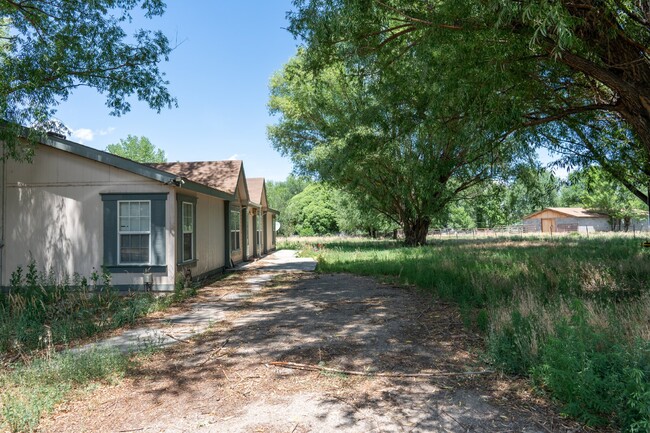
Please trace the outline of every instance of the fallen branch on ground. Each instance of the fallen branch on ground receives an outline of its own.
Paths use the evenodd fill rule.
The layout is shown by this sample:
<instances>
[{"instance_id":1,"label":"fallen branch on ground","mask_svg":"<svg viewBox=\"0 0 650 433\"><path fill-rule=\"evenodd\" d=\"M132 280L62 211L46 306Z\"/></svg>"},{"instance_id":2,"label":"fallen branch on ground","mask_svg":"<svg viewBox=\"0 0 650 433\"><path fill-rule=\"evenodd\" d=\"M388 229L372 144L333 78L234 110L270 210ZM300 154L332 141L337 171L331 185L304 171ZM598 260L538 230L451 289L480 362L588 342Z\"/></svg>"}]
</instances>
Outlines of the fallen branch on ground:
<instances>
[{"instance_id":1,"label":"fallen branch on ground","mask_svg":"<svg viewBox=\"0 0 650 433\"><path fill-rule=\"evenodd\" d=\"M186 340L183 340L173 336L173 335L167 333L163 334L170 338L178 342L186 344L191 344L191 342Z\"/></svg>"},{"instance_id":2,"label":"fallen branch on ground","mask_svg":"<svg viewBox=\"0 0 650 433\"><path fill-rule=\"evenodd\" d=\"M198 364L199 366L203 366L205 364L211 359L217 355L227 344L229 342L229 338L227 338L220 347L207 356L205 360Z\"/></svg>"},{"instance_id":3,"label":"fallen branch on ground","mask_svg":"<svg viewBox=\"0 0 650 433\"><path fill-rule=\"evenodd\" d=\"M487 370L443 373L396 373L366 372L343 370L315 365L303 364L291 362L270 362L267 364L279 367L309 371L326 372L359 376L382 377L439 377L458 376L471 375L490 374L495 372L492 370Z\"/></svg>"}]
</instances>

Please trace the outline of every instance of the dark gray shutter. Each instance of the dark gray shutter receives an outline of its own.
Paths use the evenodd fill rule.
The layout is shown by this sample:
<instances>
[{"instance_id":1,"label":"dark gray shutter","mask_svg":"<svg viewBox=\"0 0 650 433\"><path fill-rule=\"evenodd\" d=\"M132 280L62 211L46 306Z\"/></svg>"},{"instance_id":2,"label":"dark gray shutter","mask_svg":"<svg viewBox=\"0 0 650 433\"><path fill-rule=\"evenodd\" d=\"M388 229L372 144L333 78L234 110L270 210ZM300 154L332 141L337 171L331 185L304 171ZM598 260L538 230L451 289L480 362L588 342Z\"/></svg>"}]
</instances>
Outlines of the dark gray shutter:
<instances>
[{"instance_id":1,"label":"dark gray shutter","mask_svg":"<svg viewBox=\"0 0 650 433\"><path fill-rule=\"evenodd\" d=\"M177 264L191 263L197 260L196 252L197 236L197 228L196 224L197 214L197 198L195 197L178 194L176 195L177 202L177 234L176 238ZM183 243L184 239L183 235L182 206L182 202L193 204L193 244L192 259L185 262L183 262Z\"/></svg>"},{"instance_id":2,"label":"dark gray shutter","mask_svg":"<svg viewBox=\"0 0 650 433\"><path fill-rule=\"evenodd\" d=\"M242 243L241 247L242 253L242 257L244 261L248 258L247 254L248 232L247 228L248 218L247 219L248 211L248 207L242 207L240 216L242 222L241 226L242 238Z\"/></svg>"},{"instance_id":3,"label":"dark gray shutter","mask_svg":"<svg viewBox=\"0 0 650 433\"><path fill-rule=\"evenodd\" d=\"M166 265L166 233L165 229L166 225L166 201L162 200L151 200L151 236L152 252L151 265Z\"/></svg>"},{"instance_id":4,"label":"dark gray shutter","mask_svg":"<svg viewBox=\"0 0 650 433\"><path fill-rule=\"evenodd\" d=\"M117 259L118 255L117 248L117 234L118 230L117 225L117 200L113 200L109 201L103 201L103 221L104 231L103 242L104 246L103 250L104 254L104 258L103 262L105 266L113 266L117 265Z\"/></svg>"}]
</instances>

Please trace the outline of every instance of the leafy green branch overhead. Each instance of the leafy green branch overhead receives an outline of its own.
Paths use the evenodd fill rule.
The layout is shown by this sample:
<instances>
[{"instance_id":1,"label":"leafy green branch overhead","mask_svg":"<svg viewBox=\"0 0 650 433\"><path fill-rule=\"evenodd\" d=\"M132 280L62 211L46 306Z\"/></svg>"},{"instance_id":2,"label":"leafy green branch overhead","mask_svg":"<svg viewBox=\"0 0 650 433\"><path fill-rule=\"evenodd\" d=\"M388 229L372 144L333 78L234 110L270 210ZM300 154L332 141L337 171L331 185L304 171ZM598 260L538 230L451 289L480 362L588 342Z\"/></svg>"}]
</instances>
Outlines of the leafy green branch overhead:
<instances>
[{"instance_id":1,"label":"leafy green branch overhead","mask_svg":"<svg viewBox=\"0 0 650 433\"><path fill-rule=\"evenodd\" d=\"M503 133L560 151L566 167L600 165L646 203L650 169L650 2L623 0L606 1L596 0L573 1L447 0L414 2L405 0L295 0L296 11L290 14L290 30L305 41L307 63L315 70L335 60L344 62L349 69L380 74L400 64L407 64L413 57L430 56L429 68L413 68L410 73L424 85L439 86L440 105L462 108L466 117L476 117L476 111L465 109L463 102L468 94L485 91L492 92L493 100L509 104L512 123L499 126ZM468 72L477 79L453 84L454 77ZM485 120L497 127L498 117L489 116ZM487 104L485 110L492 110L494 105Z\"/></svg>"},{"instance_id":2,"label":"leafy green branch overhead","mask_svg":"<svg viewBox=\"0 0 650 433\"><path fill-rule=\"evenodd\" d=\"M26 1L0 0L0 117L10 125L2 129L0 138L6 141L7 156L17 158L29 156L29 149L21 148L15 138L20 126L31 126L37 134L62 128L53 118L58 104L67 99L74 89L84 86L94 88L106 96L106 103L112 114L118 116L128 112L131 108L130 97L134 95L155 110L176 106L176 100L169 92L164 74L159 68L159 63L167 60L172 49L166 36L159 31L139 29L129 36L125 29L131 22L133 13L142 14L148 18L164 14L165 5L162 0L40 0Z\"/></svg>"}]
</instances>

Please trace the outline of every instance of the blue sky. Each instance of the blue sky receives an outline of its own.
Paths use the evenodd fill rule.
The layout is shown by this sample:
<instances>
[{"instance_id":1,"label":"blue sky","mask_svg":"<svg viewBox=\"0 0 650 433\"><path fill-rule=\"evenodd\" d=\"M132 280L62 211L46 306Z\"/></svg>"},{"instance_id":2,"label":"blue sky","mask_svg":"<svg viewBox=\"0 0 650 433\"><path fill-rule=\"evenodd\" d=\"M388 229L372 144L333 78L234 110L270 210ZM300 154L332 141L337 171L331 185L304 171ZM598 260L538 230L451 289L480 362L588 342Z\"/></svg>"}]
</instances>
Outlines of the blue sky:
<instances>
[{"instance_id":1,"label":"blue sky","mask_svg":"<svg viewBox=\"0 0 650 433\"><path fill-rule=\"evenodd\" d=\"M72 131L68 138L103 151L108 144L117 142L129 134L148 137L154 145L164 150L169 161L243 159L247 177L264 177L270 180L284 180L291 171L291 163L272 148L266 137L266 126L273 122L267 111L269 78L296 52L297 42L287 30L285 15L291 8L291 0L254 1L196 0L175 1L168 0L166 15L149 20L135 20L134 26L162 30L174 45L179 44L166 63L161 64L162 70L166 72L171 93L178 99L179 107L158 113L134 98L131 111L120 117L110 116L102 95L91 89L80 89L58 107L57 117Z\"/></svg>"}]
</instances>

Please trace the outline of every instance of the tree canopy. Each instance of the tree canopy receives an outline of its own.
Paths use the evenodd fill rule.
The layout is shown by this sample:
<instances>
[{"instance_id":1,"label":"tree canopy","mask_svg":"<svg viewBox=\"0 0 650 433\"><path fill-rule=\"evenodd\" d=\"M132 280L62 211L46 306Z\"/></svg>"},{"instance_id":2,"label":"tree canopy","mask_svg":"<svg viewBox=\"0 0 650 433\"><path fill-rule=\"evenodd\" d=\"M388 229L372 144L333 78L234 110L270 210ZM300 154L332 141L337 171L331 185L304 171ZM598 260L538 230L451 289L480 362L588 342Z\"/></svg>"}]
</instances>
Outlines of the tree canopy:
<instances>
[{"instance_id":1,"label":"tree canopy","mask_svg":"<svg viewBox=\"0 0 650 433\"><path fill-rule=\"evenodd\" d=\"M266 181L267 199L270 207L279 212L278 219L280 223L279 233L286 235L294 234L295 230L294 218L287 213L287 206L292 198L303 191L310 183L309 179L298 177L290 174L285 181Z\"/></svg>"},{"instance_id":2,"label":"tree canopy","mask_svg":"<svg viewBox=\"0 0 650 433\"><path fill-rule=\"evenodd\" d=\"M168 82L159 67L160 62L167 59L172 49L166 36L159 31L139 29L130 34L124 29L131 24L132 13L142 13L148 18L164 14L165 5L162 0L46 0L20 1L0 0L0 116L7 124L0 132L0 139L4 140L6 155L14 158L29 157L29 150L19 146L16 138L22 131L21 126L29 126L33 134L61 130L62 126L53 120L57 104L67 99L73 90L82 86L94 88L106 96L106 104L113 115L121 115L131 110L130 97L134 95L156 110L174 106L176 102L167 89Z\"/></svg>"},{"instance_id":3,"label":"tree canopy","mask_svg":"<svg viewBox=\"0 0 650 433\"><path fill-rule=\"evenodd\" d=\"M142 163L163 163L167 161L164 151L154 146L146 136L139 137L131 135L128 135L126 139L122 139L117 143L109 144L106 149L110 153Z\"/></svg>"},{"instance_id":4,"label":"tree canopy","mask_svg":"<svg viewBox=\"0 0 650 433\"><path fill-rule=\"evenodd\" d=\"M295 0L296 11L290 15L290 30L305 41L308 62L313 69L321 68L332 60L343 61L350 71L368 71L369 65L382 70L391 69L427 52L431 53L429 67L411 68L412 77L420 77L424 85L439 85L441 105L463 108L462 102L466 97L461 86L450 85L449 77L471 71L475 73L477 89L469 89L470 94L483 89L492 91L493 100L511 104L510 121L500 126L502 134L552 148L563 156L563 165L584 167L597 162L646 204L650 170L650 3L630 0L602 1L597 0L571 1L450 0L414 2L406 0ZM483 114L478 110L463 110L468 118Z\"/></svg>"},{"instance_id":5,"label":"tree canopy","mask_svg":"<svg viewBox=\"0 0 650 433\"><path fill-rule=\"evenodd\" d=\"M289 217L291 226L295 227L295 232L303 236L309 236L330 234L339 232L336 218L337 214L334 197L335 191L325 185L318 183L311 183L301 192L290 199L286 208L287 216Z\"/></svg>"},{"instance_id":6,"label":"tree canopy","mask_svg":"<svg viewBox=\"0 0 650 433\"><path fill-rule=\"evenodd\" d=\"M436 64L445 65L451 59L435 47L388 67L360 63L355 65L334 61L319 69L312 69L309 64L309 51L301 51L272 79L270 106L271 112L280 116L278 124L269 127L269 136L275 147L291 157L297 170L334 184L353 194L361 205L380 213L403 227L408 245L423 244L432 218L443 212L448 203L470 187L497 176L518 156L526 150L520 143L502 135L501 130L508 127L515 104L489 97L495 88L480 85L480 78L476 73L478 64L464 71L447 74L442 85L432 78L438 75ZM452 101L445 101L444 95L447 90L458 94ZM482 57L477 47L474 59L481 63ZM472 117L466 116L469 110L477 114Z\"/></svg>"}]
</instances>

